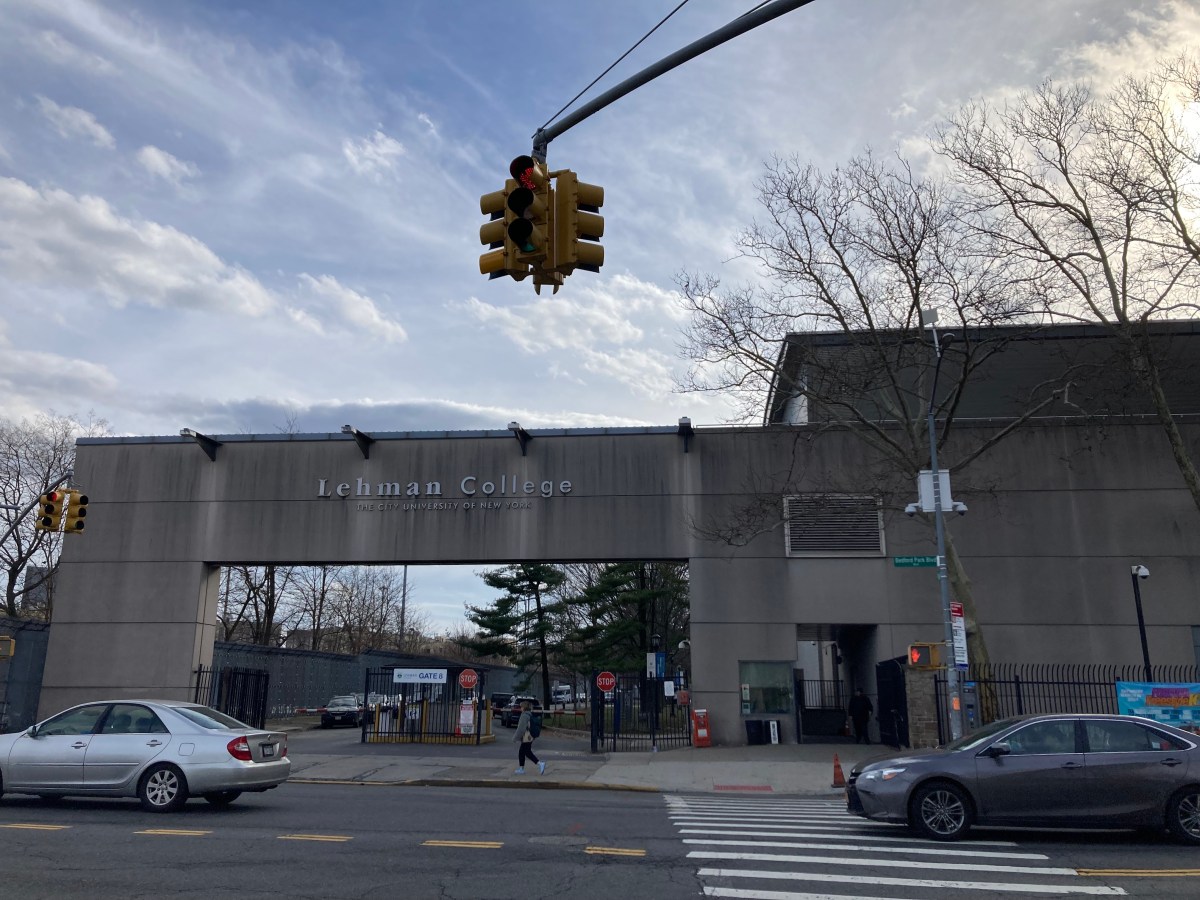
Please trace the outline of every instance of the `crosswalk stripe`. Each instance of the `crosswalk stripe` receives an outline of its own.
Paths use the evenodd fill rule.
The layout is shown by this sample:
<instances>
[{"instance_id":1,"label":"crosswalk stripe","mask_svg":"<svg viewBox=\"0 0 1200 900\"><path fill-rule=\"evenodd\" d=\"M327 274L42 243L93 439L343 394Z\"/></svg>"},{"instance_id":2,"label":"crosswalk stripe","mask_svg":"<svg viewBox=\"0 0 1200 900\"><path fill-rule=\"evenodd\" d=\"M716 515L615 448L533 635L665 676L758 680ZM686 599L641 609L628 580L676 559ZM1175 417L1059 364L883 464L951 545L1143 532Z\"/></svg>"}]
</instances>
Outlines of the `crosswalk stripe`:
<instances>
[{"instance_id":1,"label":"crosswalk stripe","mask_svg":"<svg viewBox=\"0 0 1200 900\"><path fill-rule=\"evenodd\" d=\"M844 841L865 840L875 843L888 842L915 845L922 843L937 844L943 843L911 836L888 836L872 833L856 832L829 834L805 825L806 831L763 831L717 828L708 829L694 828L679 828L679 834L707 834L723 836L742 836L808 838L833 841ZM1015 842L1005 841L956 841L955 847L968 848L989 846L998 847L1014 847L1018 846Z\"/></svg>"},{"instance_id":2,"label":"crosswalk stripe","mask_svg":"<svg viewBox=\"0 0 1200 900\"><path fill-rule=\"evenodd\" d=\"M696 874L700 877L741 878L865 884L906 887L929 887L940 889L986 890L1001 892L1032 894L1083 894L1093 896L1122 896L1127 894L1122 888L1099 885L984 882L882 877L860 874L846 875L811 873L796 873L750 870L700 868ZM764 896L761 892L751 896Z\"/></svg>"},{"instance_id":3,"label":"crosswalk stripe","mask_svg":"<svg viewBox=\"0 0 1200 900\"><path fill-rule=\"evenodd\" d=\"M891 868L944 869L946 862L931 862L883 859L846 858L842 857L751 853L726 853L715 851L692 851L688 853L688 858L723 860L760 861L775 863L833 865L851 865L861 868L874 866ZM962 871L1013 874L1062 875L1075 876L1077 871L1073 868L961 863L955 863L955 868Z\"/></svg>"},{"instance_id":4,"label":"crosswalk stripe","mask_svg":"<svg viewBox=\"0 0 1200 900\"><path fill-rule=\"evenodd\" d=\"M920 855L953 856L967 856L972 858L1023 859L1030 860L1046 860L1050 858L1043 854L915 847L911 846L889 847L880 847L867 844L856 844L846 845L803 842L716 840L707 839L684 839L683 844L727 846L767 847L798 849L815 849L866 852L900 853Z\"/></svg>"},{"instance_id":5,"label":"crosswalk stripe","mask_svg":"<svg viewBox=\"0 0 1200 900\"><path fill-rule=\"evenodd\" d=\"M745 900L903 900L903 898L889 898L874 896L832 894L824 893L771 891L763 890L704 886L704 892L706 896L722 898L745 898Z\"/></svg>"}]
</instances>

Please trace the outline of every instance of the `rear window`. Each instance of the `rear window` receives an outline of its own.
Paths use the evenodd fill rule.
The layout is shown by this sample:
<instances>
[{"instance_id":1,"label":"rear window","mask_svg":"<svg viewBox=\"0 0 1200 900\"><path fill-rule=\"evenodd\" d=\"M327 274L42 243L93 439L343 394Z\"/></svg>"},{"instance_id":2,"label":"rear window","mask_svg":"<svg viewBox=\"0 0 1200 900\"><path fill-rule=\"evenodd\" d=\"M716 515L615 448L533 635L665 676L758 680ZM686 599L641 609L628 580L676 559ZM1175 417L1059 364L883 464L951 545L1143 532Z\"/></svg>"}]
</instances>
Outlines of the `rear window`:
<instances>
[{"instance_id":1,"label":"rear window","mask_svg":"<svg viewBox=\"0 0 1200 900\"><path fill-rule=\"evenodd\" d=\"M210 730L247 729L251 727L221 712L204 706L181 706L172 708L177 713L202 728Z\"/></svg>"}]
</instances>

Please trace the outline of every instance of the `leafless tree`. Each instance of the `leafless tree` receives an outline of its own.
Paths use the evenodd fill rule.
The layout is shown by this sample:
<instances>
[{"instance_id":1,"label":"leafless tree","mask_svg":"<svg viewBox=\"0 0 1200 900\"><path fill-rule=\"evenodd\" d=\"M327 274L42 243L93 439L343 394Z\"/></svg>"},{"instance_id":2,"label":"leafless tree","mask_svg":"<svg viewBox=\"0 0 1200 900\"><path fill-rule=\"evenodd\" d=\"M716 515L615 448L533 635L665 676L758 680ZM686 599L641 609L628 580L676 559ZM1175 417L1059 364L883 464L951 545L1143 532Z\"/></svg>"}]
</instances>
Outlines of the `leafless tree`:
<instances>
[{"instance_id":1,"label":"leafless tree","mask_svg":"<svg viewBox=\"0 0 1200 900\"><path fill-rule=\"evenodd\" d=\"M83 436L96 437L108 432L108 423L94 418L82 419L72 416L60 416L50 413L17 422L0 418L0 535L0 555L4 576L4 601L0 611L7 615L51 619L53 600L52 586L63 535L34 529L34 508L38 497L62 479L74 466L76 439Z\"/></svg>"},{"instance_id":2,"label":"leafless tree","mask_svg":"<svg viewBox=\"0 0 1200 900\"><path fill-rule=\"evenodd\" d=\"M772 160L758 188L766 218L739 235L740 254L760 264L765 286L723 289L715 278L683 274L678 281L691 318L681 349L692 366L681 387L689 391L718 391L736 397L744 417L761 416L769 397L787 397L804 406L811 426L796 441L815 440L828 427L846 431L872 447L877 464L871 471L841 474L846 481L824 485L831 491L868 489L886 497L911 496L917 474L929 465L928 405L934 404L941 467L961 471L1024 421L1061 400L1068 377L1040 386L1026 399L1013 426L983 436L950 440L960 399L977 370L1016 336L1010 329L997 339L981 328L1023 322L1034 308L1029 285L1014 277L1003 257L982 255L976 234L962 223L963 210L953 189L934 177L919 177L902 158L887 166L868 153L827 174L793 158ZM796 465L782 473L748 473L747 492L757 499L723 523L696 523L710 537L736 543L783 524L780 497L805 475ZM965 611L971 659L982 664L989 660L967 575L947 532L950 575ZM921 312L938 310L941 326L957 329L962 336L945 355L936 396L931 399L936 359L922 332ZM815 344L804 349L802 367L781 368L780 347L803 332L825 332L838 337L837 352L824 352Z\"/></svg>"},{"instance_id":3,"label":"leafless tree","mask_svg":"<svg viewBox=\"0 0 1200 900\"><path fill-rule=\"evenodd\" d=\"M1154 340L1150 326L1156 320L1197 316L1200 249L1195 231L1200 205L1200 132L1195 128L1193 104L1200 99L1200 77L1195 61L1186 57L1161 65L1148 76L1126 78L1111 93L1097 98L1086 85L1047 83L1001 107L981 102L964 107L938 134L936 148L953 165L953 174L968 196L967 222L989 246L993 258L1004 257L1041 289L1036 295L1045 314L1056 320L1106 325L1120 345L1128 370L1146 392L1196 507L1200 510L1200 476L1172 411L1161 375L1162 343Z\"/></svg>"},{"instance_id":4,"label":"leafless tree","mask_svg":"<svg viewBox=\"0 0 1200 900\"><path fill-rule=\"evenodd\" d=\"M295 605L288 600L288 593L296 568L270 564L262 566L237 565L225 567L218 612L218 629L224 640L280 647L296 618Z\"/></svg>"},{"instance_id":5,"label":"leafless tree","mask_svg":"<svg viewBox=\"0 0 1200 900\"><path fill-rule=\"evenodd\" d=\"M329 607L331 594L340 580L343 568L339 566L322 565L298 567L291 582L292 598L296 605L296 627L306 632L305 641L308 649L315 650L322 649L322 639L326 630L330 627Z\"/></svg>"}]
</instances>

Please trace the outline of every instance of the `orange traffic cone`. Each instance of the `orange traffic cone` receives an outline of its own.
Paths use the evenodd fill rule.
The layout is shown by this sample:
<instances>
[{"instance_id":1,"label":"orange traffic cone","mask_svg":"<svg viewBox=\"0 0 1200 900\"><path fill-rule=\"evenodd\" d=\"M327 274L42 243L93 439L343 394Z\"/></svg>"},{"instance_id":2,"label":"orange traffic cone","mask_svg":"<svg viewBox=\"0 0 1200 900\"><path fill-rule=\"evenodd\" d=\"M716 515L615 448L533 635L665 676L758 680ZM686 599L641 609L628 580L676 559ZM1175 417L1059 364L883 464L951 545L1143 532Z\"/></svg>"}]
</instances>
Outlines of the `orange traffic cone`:
<instances>
[{"instance_id":1,"label":"orange traffic cone","mask_svg":"<svg viewBox=\"0 0 1200 900\"><path fill-rule=\"evenodd\" d=\"M845 788L846 784L842 769L840 765L839 759L837 754L835 754L833 764L833 781L831 785L832 788Z\"/></svg>"}]
</instances>

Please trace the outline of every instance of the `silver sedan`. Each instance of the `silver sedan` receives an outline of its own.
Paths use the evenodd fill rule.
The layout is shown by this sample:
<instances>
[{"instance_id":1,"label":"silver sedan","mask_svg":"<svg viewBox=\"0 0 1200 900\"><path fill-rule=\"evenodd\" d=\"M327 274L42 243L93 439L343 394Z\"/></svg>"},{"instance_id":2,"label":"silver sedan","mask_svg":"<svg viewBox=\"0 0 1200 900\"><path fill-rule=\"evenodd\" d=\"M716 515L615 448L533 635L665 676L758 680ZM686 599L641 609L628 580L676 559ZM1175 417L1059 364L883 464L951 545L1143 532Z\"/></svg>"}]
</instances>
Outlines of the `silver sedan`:
<instances>
[{"instance_id":1,"label":"silver sedan","mask_svg":"<svg viewBox=\"0 0 1200 900\"><path fill-rule=\"evenodd\" d=\"M286 781L290 773L286 734L256 729L208 707L181 701L117 700L93 702L70 708L20 733L0 736L0 791L51 798L74 795L139 798L144 809L161 813L178 809L193 795L220 807L230 804L243 792L266 791Z\"/></svg>"},{"instance_id":2,"label":"silver sedan","mask_svg":"<svg viewBox=\"0 0 1200 900\"><path fill-rule=\"evenodd\" d=\"M1017 826L1167 829L1181 841L1200 845L1200 736L1140 717L1116 715L1053 714L1003 720L989 725L941 749L873 760L855 767L848 782L848 811L876 820L905 823L932 839L951 840L964 836L973 824Z\"/></svg>"}]
</instances>

